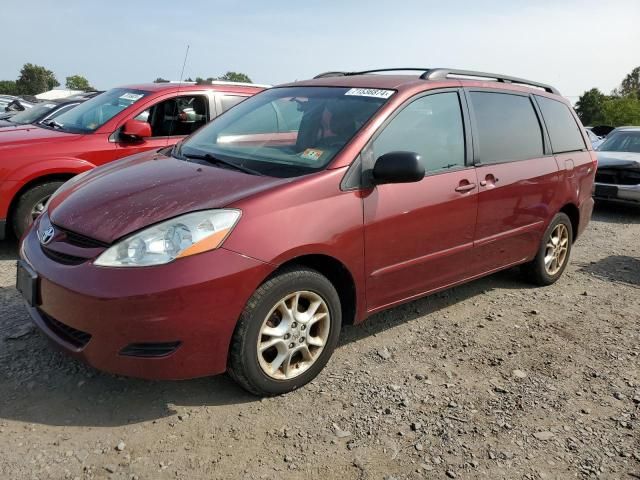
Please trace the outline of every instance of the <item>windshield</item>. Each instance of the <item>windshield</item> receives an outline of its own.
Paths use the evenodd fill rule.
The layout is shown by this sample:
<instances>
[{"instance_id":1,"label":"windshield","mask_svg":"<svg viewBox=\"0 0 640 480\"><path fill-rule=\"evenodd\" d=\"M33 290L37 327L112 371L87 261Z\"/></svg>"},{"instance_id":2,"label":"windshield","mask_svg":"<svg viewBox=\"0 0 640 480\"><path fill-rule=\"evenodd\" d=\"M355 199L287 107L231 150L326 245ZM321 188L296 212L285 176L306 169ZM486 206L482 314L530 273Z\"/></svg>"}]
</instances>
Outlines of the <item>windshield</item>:
<instances>
[{"instance_id":1,"label":"windshield","mask_svg":"<svg viewBox=\"0 0 640 480\"><path fill-rule=\"evenodd\" d=\"M22 124L28 124L36 122L44 117L56 107L59 105L55 103L43 103L41 104L36 104L31 108L23 111L12 116L9 120L13 123Z\"/></svg>"},{"instance_id":2,"label":"windshield","mask_svg":"<svg viewBox=\"0 0 640 480\"><path fill-rule=\"evenodd\" d=\"M56 117L56 122L61 129L76 133L91 133L110 120L119 113L149 94L147 91L121 88L116 88L96 96L72 109Z\"/></svg>"},{"instance_id":3,"label":"windshield","mask_svg":"<svg viewBox=\"0 0 640 480\"><path fill-rule=\"evenodd\" d=\"M640 153L640 131L623 131L614 133L606 139L604 143L597 149L600 151L627 152Z\"/></svg>"},{"instance_id":4,"label":"windshield","mask_svg":"<svg viewBox=\"0 0 640 480\"><path fill-rule=\"evenodd\" d=\"M324 168L387 100L395 91L328 87L285 87L271 89L250 98L239 104L183 142L177 154L185 157L207 155L269 176L286 177L296 176L320 170Z\"/></svg>"}]
</instances>

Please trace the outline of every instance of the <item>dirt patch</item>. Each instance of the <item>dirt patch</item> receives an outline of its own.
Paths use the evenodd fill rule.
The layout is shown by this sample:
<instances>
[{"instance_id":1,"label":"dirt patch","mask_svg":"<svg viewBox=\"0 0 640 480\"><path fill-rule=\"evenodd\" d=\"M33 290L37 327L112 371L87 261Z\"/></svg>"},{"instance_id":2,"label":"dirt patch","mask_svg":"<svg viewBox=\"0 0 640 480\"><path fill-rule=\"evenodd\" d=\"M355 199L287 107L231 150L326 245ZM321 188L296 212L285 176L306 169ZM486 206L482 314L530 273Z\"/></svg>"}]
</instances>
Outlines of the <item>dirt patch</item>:
<instances>
[{"instance_id":1,"label":"dirt patch","mask_svg":"<svg viewBox=\"0 0 640 480\"><path fill-rule=\"evenodd\" d=\"M558 285L534 289L520 280L517 270L508 271L375 315L362 326L344 328L341 344L325 371L308 387L279 398L261 400L244 393L225 376L184 382L146 382L102 374L55 352L31 326L14 287L15 243L0 244L0 478L114 478L118 479L211 478L287 479L310 478L374 479L473 478L503 479L640 478L640 209L599 206L589 229L576 245L570 267Z\"/></svg>"}]
</instances>

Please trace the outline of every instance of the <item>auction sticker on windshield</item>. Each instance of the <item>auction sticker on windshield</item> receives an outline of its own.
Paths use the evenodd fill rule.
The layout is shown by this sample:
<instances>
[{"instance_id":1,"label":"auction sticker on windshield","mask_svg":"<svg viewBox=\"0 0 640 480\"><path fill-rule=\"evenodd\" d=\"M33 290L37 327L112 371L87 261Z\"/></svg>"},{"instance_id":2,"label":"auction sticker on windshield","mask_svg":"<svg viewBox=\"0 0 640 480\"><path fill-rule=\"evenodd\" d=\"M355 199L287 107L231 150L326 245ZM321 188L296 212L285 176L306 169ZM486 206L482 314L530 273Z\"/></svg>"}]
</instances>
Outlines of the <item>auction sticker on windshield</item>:
<instances>
[{"instance_id":1,"label":"auction sticker on windshield","mask_svg":"<svg viewBox=\"0 0 640 480\"><path fill-rule=\"evenodd\" d=\"M143 94L137 94L128 92L120 96L119 98L126 100L128 100L134 102L138 100L144 96Z\"/></svg>"},{"instance_id":2,"label":"auction sticker on windshield","mask_svg":"<svg viewBox=\"0 0 640 480\"><path fill-rule=\"evenodd\" d=\"M354 96L362 96L369 97L388 99L394 92L393 90L379 89L357 88L352 88L346 92L345 95Z\"/></svg>"},{"instance_id":3,"label":"auction sticker on windshield","mask_svg":"<svg viewBox=\"0 0 640 480\"><path fill-rule=\"evenodd\" d=\"M324 152L324 151L319 149L307 148L301 155L302 158L307 160L314 161L318 161Z\"/></svg>"}]
</instances>

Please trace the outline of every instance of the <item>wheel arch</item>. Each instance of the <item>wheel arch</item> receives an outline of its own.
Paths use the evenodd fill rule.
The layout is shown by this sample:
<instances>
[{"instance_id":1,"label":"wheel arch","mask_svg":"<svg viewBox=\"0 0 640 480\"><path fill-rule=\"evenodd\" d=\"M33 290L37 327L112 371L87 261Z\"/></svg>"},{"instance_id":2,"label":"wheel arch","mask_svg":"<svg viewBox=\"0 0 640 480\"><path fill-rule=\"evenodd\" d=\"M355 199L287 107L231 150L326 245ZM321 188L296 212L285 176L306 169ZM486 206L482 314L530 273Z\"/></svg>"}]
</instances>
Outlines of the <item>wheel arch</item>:
<instances>
[{"instance_id":1,"label":"wheel arch","mask_svg":"<svg viewBox=\"0 0 640 480\"><path fill-rule=\"evenodd\" d=\"M305 254L290 259L279 265L269 276L265 281L276 275L283 270L291 267L298 266L314 269L326 277L335 287L340 299L342 311L343 324L347 324L351 325L355 323L357 310L357 299L356 284L353 275L346 265L335 257L324 254Z\"/></svg>"},{"instance_id":2,"label":"wheel arch","mask_svg":"<svg viewBox=\"0 0 640 480\"><path fill-rule=\"evenodd\" d=\"M78 173L70 172L60 172L58 173L54 173L48 174L34 178L24 184L15 192L10 201L7 216L7 229L13 223L13 217L19 201L23 194L34 187L46 183L56 181L66 181L75 176Z\"/></svg>"},{"instance_id":3,"label":"wheel arch","mask_svg":"<svg viewBox=\"0 0 640 480\"><path fill-rule=\"evenodd\" d=\"M563 213L567 215L571 221L573 242L575 242L578 235L580 220L580 213L578 207L573 203L566 203L559 211L559 213Z\"/></svg>"}]
</instances>

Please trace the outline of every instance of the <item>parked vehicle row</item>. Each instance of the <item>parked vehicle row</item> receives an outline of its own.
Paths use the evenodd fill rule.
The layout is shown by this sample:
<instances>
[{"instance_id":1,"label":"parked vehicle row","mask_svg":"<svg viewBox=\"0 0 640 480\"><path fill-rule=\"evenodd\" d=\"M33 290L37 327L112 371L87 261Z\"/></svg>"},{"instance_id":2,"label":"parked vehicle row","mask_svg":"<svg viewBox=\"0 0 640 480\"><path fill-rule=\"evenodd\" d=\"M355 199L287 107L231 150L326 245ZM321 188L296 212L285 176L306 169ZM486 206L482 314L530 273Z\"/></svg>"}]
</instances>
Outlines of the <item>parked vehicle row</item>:
<instances>
[{"instance_id":1,"label":"parked vehicle row","mask_svg":"<svg viewBox=\"0 0 640 480\"><path fill-rule=\"evenodd\" d=\"M0 134L12 138L1 147L18 165L31 164L31 173L14 174L17 213L31 220L33 200L52 196L21 243L17 282L35 324L60 348L98 368L118 374L155 379L180 379L228 372L242 387L258 395L274 395L293 390L312 380L330 360L343 324L360 323L372 313L518 264L536 285L551 285L564 273L573 243L590 221L596 156L574 111L552 86L507 76L447 69L419 69L418 75L396 75L386 70L351 73L335 72L259 92L255 87L143 85L111 90L57 117L57 125ZM80 174L53 193L62 180L31 183L30 176L49 162L52 173ZM174 146L169 146L213 117L249 96L246 100ZM127 159L89 170L93 166L129 155Z\"/></svg>"},{"instance_id":2,"label":"parked vehicle row","mask_svg":"<svg viewBox=\"0 0 640 480\"><path fill-rule=\"evenodd\" d=\"M17 97L9 95L0 95L0 113L1 113L5 112L10 103L14 101Z\"/></svg>"},{"instance_id":3,"label":"parked vehicle row","mask_svg":"<svg viewBox=\"0 0 640 480\"><path fill-rule=\"evenodd\" d=\"M7 95L0 95L0 113L9 116L19 112L23 111L32 107L38 101L30 96L29 98L32 100L28 100L22 97L11 96Z\"/></svg>"},{"instance_id":4,"label":"parked vehicle row","mask_svg":"<svg viewBox=\"0 0 640 480\"><path fill-rule=\"evenodd\" d=\"M43 124L48 121L78 105L83 102L97 95L102 92L92 92L88 94L67 97L63 99L40 102L35 104L30 108L19 112L11 111L0 115L0 132L5 128L29 128L34 125Z\"/></svg>"}]
</instances>

